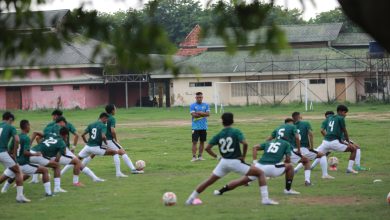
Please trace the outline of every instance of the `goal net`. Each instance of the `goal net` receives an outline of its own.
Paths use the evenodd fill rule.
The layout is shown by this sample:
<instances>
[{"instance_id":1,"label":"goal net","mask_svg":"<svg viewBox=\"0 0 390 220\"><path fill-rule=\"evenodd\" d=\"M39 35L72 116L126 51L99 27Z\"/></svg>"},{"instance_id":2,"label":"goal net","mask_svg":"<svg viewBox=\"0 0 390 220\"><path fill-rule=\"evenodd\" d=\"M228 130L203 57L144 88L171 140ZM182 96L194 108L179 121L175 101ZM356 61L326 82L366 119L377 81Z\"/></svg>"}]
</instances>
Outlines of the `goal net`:
<instances>
[{"instance_id":1,"label":"goal net","mask_svg":"<svg viewBox=\"0 0 390 220\"><path fill-rule=\"evenodd\" d=\"M214 83L214 101L216 113L223 111L223 106L236 105L248 105L277 104L297 102L305 103L305 110L308 110L308 79L291 79L289 80L272 80L250 81L224 82L218 82Z\"/></svg>"}]
</instances>

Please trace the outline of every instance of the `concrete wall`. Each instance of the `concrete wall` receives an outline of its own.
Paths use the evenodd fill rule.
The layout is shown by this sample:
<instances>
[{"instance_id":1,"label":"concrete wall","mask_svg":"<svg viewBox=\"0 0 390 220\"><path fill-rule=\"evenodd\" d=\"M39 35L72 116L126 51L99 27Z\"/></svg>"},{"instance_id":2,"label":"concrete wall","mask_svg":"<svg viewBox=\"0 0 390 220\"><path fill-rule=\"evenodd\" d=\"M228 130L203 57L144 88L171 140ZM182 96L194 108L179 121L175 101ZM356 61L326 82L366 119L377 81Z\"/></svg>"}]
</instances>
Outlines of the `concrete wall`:
<instances>
[{"instance_id":1,"label":"concrete wall","mask_svg":"<svg viewBox=\"0 0 390 220\"><path fill-rule=\"evenodd\" d=\"M5 87L0 87L0 109L5 109L6 107L6 91Z\"/></svg>"}]
</instances>

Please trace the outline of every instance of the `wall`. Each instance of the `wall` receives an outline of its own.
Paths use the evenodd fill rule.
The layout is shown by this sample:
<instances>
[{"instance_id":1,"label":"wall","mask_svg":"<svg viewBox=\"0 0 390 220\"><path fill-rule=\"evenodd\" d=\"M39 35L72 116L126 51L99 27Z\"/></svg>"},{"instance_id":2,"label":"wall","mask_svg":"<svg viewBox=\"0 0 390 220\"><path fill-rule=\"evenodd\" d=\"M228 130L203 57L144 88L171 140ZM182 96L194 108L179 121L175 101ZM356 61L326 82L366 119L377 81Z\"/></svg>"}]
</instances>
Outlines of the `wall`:
<instances>
[{"instance_id":1,"label":"wall","mask_svg":"<svg viewBox=\"0 0 390 220\"><path fill-rule=\"evenodd\" d=\"M0 109L6 109L6 91L5 87L0 87Z\"/></svg>"}]
</instances>

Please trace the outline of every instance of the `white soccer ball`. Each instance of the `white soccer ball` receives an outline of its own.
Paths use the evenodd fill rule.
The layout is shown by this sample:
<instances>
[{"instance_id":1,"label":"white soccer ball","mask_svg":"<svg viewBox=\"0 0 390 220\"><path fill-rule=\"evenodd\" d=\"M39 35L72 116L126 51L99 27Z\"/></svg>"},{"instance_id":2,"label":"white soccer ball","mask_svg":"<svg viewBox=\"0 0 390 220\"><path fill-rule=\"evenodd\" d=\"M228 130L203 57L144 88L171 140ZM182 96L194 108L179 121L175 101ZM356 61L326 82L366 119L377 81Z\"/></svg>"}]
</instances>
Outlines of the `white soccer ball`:
<instances>
[{"instance_id":1,"label":"white soccer ball","mask_svg":"<svg viewBox=\"0 0 390 220\"><path fill-rule=\"evenodd\" d=\"M387 201L389 205L390 203L390 191L389 194L387 196Z\"/></svg>"},{"instance_id":2,"label":"white soccer ball","mask_svg":"<svg viewBox=\"0 0 390 220\"><path fill-rule=\"evenodd\" d=\"M144 169L146 165L145 161L141 160L137 160L139 161L136 161L135 166L137 170L143 170Z\"/></svg>"},{"instance_id":3,"label":"white soccer ball","mask_svg":"<svg viewBox=\"0 0 390 220\"><path fill-rule=\"evenodd\" d=\"M175 205L177 201L177 197L176 197L175 193L171 192L167 192L163 194L162 200L164 205L167 206L171 206Z\"/></svg>"},{"instance_id":4,"label":"white soccer ball","mask_svg":"<svg viewBox=\"0 0 390 220\"><path fill-rule=\"evenodd\" d=\"M338 158L336 157L330 157L328 160L328 164L331 166L337 166L339 162Z\"/></svg>"}]
</instances>

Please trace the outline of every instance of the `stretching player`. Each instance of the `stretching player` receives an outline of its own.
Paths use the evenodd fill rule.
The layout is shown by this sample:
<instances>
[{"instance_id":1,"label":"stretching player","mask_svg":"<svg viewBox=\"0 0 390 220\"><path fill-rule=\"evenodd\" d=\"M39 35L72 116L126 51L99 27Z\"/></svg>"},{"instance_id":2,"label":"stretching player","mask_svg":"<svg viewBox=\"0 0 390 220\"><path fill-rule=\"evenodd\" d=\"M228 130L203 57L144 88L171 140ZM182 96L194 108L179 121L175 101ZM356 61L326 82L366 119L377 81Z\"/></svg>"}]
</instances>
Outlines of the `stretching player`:
<instances>
[{"instance_id":1,"label":"stretching player","mask_svg":"<svg viewBox=\"0 0 390 220\"><path fill-rule=\"evenodd\" d=\"M280 126L272 132L271 136L267 139L269 141L276 138L276 139L280 139L282 138L288 141L294 148L292 152L291 158L291 162L295 164L302 163L305 169L304 175L305 183L306 187L311 185L310 176L311 175L310 162L308 158L302 155L301 148L300 136L297 129L293 124L294 120L290 118L286 118L288 119L285 119L285 124L284 124Z\"/></svg>"},{"instance_id":2,"label":"stretching player","mask_svg":"<svg viewBox=\"0 0 390 220\"><path fill-rule=\"evenodd\" d=\"M98 155L102 156L107 155L115 155L119 154L122 155L125 153L123 149L119 149L115 150L108 148L107 149L102 147L103 142L107 143L106 142L106 124L109 117L108 113L101 113L98 120L96 122L92 123L86 128L84 132L81 136L86 145L79 153L79 158L84 160L82 162L85 166L85 159L82 158L87 158L92 155ZM64 166L64 170L69 169L70 165ZM86 136L89 133L89 138L87 141Z\"/></svg>"},{"instance_id":3,"label":"stretching player","mask_svg":"<svg viewBox=\"0 0 390 220\"><path fill-rule=\"evenodd\" d=\"M353 173L357 174L358 172L353 169L354 162L356 155L356 148L350 143L348 134L345 123L345 118L349 109L344 105L338 105L337 108L337 115L329 116L326 120L326 133L323 141L321 145L316 150L325 154L332 151L345 152L350 152L350 156L346 173ZM345 142L342 141L343 138L345 138Z\"/></svg>"},{"instance_id":4,"label":"stretching player","mask_svg":"<svg viewBox=\"0 0 390 220\"><path fill-rule=\"evenodd\" d=\"M290 159L292 148L289 142L288 142L282 138L281 139L277 139L261 144L255 145L253 148L253 158L255 166L263 171L266 177L277 177L285 174L286 183L285 186L284 193L288 195L296 195L300 193L292 189L291 188L294 176L294 170L292 164L290 163ZM238 180L235 180L226 185L219 190L214 190L214 195L221 195L226 192L234 189L239 186L248 184L251 181L256 179L256 177L250 176L245 176ZM257 151L264 150L263 156L257 161ZM282 162L284 155L285 157L284 163Z\"/></svg>"},{"instance_id":5,"label":"stretching player","mask_svg":"<svg viewBox=\"0 0 390 220\"><path fill-rule=\"evenodd\" d=\"M15 128L12 124L16 117L11 113L7 111L7 112L3 113L2 118L3 121L0 124L0 163L4 165L7 170L12 171L3 174L0 178L0 184L9 178L15 178L17 187L16 188L17 190L16 201L21 203L32 202L24 196L23 191L23 176L20 168L13 157L11 157L7 150L10 139L14 137L14 151L13 155L16 155L16 151L18 147L19 143L19 136L18 136Z\"/></svg>"},{"instance_id":6,"label":"stretching player","mask_svg":"<svg viewBox=\"0 0 390 220\"><path fill-rule=\"evenodd\" d=\"M322 158L320 162L323 172L322 178L327 179L333 179L333 177L327 174L327 168L326 157L321 157L325 155L313 149L313 134L311 126L309 122L307 121L303 121L301 116L299 112L295 112L291 114L294 121L294 124L296 127L300 136L301 150L301 154L311 160L315 160L317 158ZM303 167L303 163L298 163L298 164L294 170L296 174L297 173L299 169ZM309 183L305 183L306 185Z\"/></svg>"},{"instance_id":7,"label":"stretching player","mask_svg":"<svg viewBox=\"0 0 390 220\"><path fill-rule=\"evenodd\" d=\"M208 187L227 174L231 172L239 173L239 174L247 176L255 176L258 178L262 200L262 204L267 205L277 205L278 203L268 198L268 191L265 176L263 171L247 164L244 161L247 151L248 144L240 130L232 128L233 120L233 113L224 113L222 116L222 121L224 129L212 138L206 148L206 150L213 158L217 158L217 155L211 149L214 145L218 145L220 153L222 157L220 161L210 177L195 189L186 201L186 205L192 205L194 200ZM240 143L243 144L243 152L241 152Z\"/></svg>"},{"instance_id":8,"label":"stretching player","mask_svg":"<svg viewBox=\"0 0 390 220\"><path fill-rule=\"evenodd\" d=\"M48 170L46 167L35 165L30 163L30 156L41 156L41 153L30 153L30 139L28 135L30 131L30 126L29 121L25 120L21 120L20 123L21 132L19 135L20 145L16 152L16 159L24 175L24 179L25 181L29 176L33 174L38 173L42 174L42 179L45 191L45 196L52 196L50 178L49 180ZM11 185L15 178L10 178L5 183L1 190L1 193L5 193ZM14 144L12 140L10 148L11 152L14 152Z\"/></svg>"},{"instance_id":9,"label":"stretching player","mask_svg":"<svg viewBox=\"0 0 390 220\"><path fill-rule=\"evenodd\" d=\"M113 153L114 152L118 151L119 152L124 152L120 154L114 154L113 159L114 157L114 162L116 170L116 177L128 177L128 176L122 173L120 169L120 160L119 156L121 155L123 160L130 169L132 174L141 174L145 172L143 171L138 171L134 166L131 160L123 148L119 143L116 133L116 119L113 117L116 113L116 109L115 105L111 104L110 104L105 107L106 112L109 116L107 123L107 131L106 135L107 141L107 148L111 149ZM93 157L93 155L89 156L83 160L83 164L87 164Z\"/></svg>"}]
</instances>

